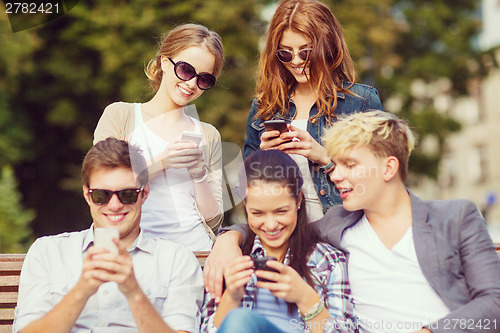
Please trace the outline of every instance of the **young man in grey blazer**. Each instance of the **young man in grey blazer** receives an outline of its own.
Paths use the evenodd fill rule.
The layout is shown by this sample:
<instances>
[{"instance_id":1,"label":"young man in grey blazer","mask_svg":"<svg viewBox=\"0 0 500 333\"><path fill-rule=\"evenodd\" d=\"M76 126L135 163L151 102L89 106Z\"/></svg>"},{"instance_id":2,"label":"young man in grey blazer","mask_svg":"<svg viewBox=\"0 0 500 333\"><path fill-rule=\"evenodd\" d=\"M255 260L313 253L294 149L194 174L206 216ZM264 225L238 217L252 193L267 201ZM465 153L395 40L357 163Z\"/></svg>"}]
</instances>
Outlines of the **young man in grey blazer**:
<instances>
[{"instance_id":1,"label":"young man in grey blazer","mask_svg":"<svg viewBox=\"0 0 500 333\"><path fill-rule=\"evenodd\" d=\"M414 146L414 136L406 122L389 113L377 110L349 116L335 123L325 134L323 141L333 163L329 172L330 180L337 186L344 205L332 207L321 220L314 223L322 233L324 240L347 253L349 277L360 332L500 332L500 261L486 228L484 220L475 205L467 200L423 201L406 188L405 183L409 156ZM240 254L237 245L246 234L245 226L240 225L219 237L204 272L206 288L216 297L220 295L224 264ZM274 217L279 223L279 216Z\"/></svg>"}]
</instances>

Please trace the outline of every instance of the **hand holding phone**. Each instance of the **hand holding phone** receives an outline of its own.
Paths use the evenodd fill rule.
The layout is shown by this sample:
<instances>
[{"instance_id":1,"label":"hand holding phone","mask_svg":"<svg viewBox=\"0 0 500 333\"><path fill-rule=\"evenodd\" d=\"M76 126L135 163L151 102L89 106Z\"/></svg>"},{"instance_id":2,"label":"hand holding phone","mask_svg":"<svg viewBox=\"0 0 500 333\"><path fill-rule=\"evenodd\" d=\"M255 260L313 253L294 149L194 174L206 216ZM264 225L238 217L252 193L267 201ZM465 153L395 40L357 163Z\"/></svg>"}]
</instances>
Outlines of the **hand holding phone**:
<instances>
[{"instance_id":1,"label":"hand holding phone","mask_svg":"<svg viewBox=\"0 0 500 333\"><path fill-rule=\"evenodd\" d=\"M119 239L119 229L110 227L108 228L94 228L94 245L107 249L110 253L118 254L118 248L112 239Z\"/></svg>"},{"instance_id":2,"label":"hand holding phone","mask_svg":"<svg viewBox=\"0 0 500 333\"><path fill-rule=\"evenodd\" d=\"M189 131L184 131L182 134L180 141L183 142L193 142L197 144L197 146L199 146L202 140L202 135L198 133Z\"/></svg>"},{"instance_id":3,"label":"hand holding phone","mask_svg":"<svg viewBox=\"0 0 500 333\"><path fill-rule=\"evenodd\" d=\"M264 121L264 126L266 131L279 131L281 135L281 133L287 132L289 131L285 120L277 119L279 120L270 120Z\"/></svg>"},{"instance_id":4,"label":"hand holding phone","mask_svg":"<svg viewBox=\"0 0 500 333\"><path fill-rule=\"evenodd\" d=\"M254 265L254 269L257 270L262 270L274 272L278 272L279 273L277 270L267 266L266 263L268 260L272 260L276 261L277 259L274 257L261 257L259 258L253 258ZM258 281L267 282L276 282L266 279L262 278L258 278Z\"/></svg>"}]
</instances>

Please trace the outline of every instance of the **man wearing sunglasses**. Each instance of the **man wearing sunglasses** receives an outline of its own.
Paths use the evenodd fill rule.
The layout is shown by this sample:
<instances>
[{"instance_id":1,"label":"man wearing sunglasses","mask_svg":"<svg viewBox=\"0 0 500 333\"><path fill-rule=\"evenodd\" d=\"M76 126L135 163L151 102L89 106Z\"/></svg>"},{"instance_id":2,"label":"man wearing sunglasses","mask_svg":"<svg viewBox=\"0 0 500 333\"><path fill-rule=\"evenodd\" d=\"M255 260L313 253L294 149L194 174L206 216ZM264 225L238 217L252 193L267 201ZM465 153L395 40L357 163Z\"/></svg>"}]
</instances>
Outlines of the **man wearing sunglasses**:
<instances>
[{"instance_id":1,"label":"man wearing sunglasses","mask_svg":"<svg viewBox=\"0 0 500 333\"><path fill-rule=\"evenodd\" d=\"M148 176L145 160L136 148L121 140L110 138L99 142L88 151L82 166L83 194L90 208L93 224L86 230L39 238L31 247L24 262L20 280L18 304L14 324L14 332L70 332L109 330L116 332L175 332L197 332L199 327L199 308L203 299L203 283L199 264L192 252L172 242L144 237L140 229L141 207L149 193ZM119 229L119 239L112 240L118 249L117 254L98 246L94 246L94 228L111 228Z\"/></svg>"}]
</instances>

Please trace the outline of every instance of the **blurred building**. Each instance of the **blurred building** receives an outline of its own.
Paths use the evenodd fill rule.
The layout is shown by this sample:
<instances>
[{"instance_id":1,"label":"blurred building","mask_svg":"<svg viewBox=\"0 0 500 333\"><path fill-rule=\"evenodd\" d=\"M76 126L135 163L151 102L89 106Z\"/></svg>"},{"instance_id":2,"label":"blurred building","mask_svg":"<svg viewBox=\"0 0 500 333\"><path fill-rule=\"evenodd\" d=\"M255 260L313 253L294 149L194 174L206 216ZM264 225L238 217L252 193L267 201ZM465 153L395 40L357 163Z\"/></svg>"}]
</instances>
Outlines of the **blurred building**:
<instances>
[{"instance_id":1,"label":"blurred building","mask_svg":"<svg viewBox=\"0 0 500 333\"><path fill-rule=\"evenodd\" d=\"M500 62L500 0L483 0L481 11L483 29L479 38L479 45L483 51L488 51L485 59L489 65L489 73L485 78L470 83L468 96L453 100L446 92L448 85L446 81L436 83L432 88L435 95L434 104L437 109L450 115L462 124L462 130L450 137L447 141L447 149L440 166L440 172L437 183L429 180L424 181L414 188L416 192L426 199L440 199L467 198L476 203L486 218L495 241L500 242L500 70L498 66ZM428 145L432 150L432 143L423 142L424 146Z\"/></svg>"}]
</instances>

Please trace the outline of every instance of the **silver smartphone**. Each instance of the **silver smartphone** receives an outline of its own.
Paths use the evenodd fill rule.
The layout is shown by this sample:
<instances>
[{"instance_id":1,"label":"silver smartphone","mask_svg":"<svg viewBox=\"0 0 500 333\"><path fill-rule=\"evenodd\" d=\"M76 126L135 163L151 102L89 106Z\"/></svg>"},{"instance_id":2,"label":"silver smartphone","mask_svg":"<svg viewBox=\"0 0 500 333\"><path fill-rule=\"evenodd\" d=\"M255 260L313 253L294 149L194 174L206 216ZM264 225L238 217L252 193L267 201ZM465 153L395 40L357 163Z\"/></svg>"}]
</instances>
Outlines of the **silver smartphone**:
<instances>
[{"instance_id":1,"label":"silver smartphone","mask_svg":"<svg viewBox=\"0 0 500 333\"><path fill-rule=\"evenodd\" d=\"M180 141L183 142L192 142L196 143L199 148L199 146L202 140L202 135L197 133L188 131L184 131L181 137Z\"/></svg>"},{"instance_id":2,"label":"silver smartphone","mask_svg":"<svg viewBox=\"0 0 500 333\"><path fill-rule=\"evenodd\" d=\"M118 248L112 239L119 239L119 230L116 228L109 227L107 228L94 228L94 245L100 247L107 249L110 253L118 254Z\"/></svg>"}]
</instances>

